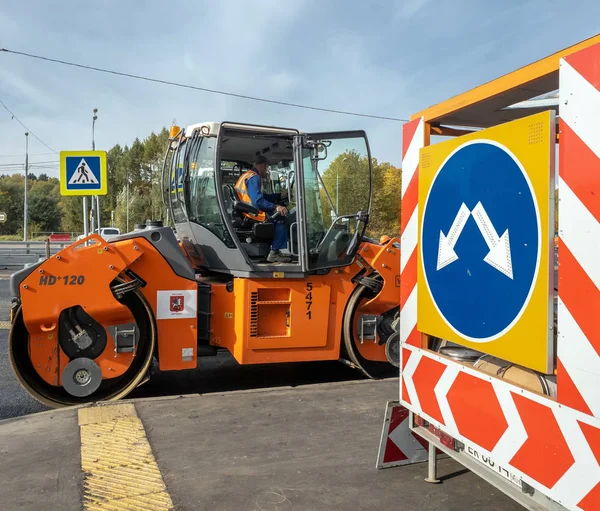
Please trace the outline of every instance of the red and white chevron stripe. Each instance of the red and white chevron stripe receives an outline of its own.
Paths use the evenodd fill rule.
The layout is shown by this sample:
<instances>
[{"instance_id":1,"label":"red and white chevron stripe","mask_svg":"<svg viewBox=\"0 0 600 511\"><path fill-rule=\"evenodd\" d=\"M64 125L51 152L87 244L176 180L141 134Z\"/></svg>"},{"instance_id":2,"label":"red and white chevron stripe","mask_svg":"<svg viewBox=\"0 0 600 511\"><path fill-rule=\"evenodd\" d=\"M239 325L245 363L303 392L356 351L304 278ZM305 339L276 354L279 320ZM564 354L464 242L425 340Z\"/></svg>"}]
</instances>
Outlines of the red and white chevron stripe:
<instances>
[{"instance_id":1,"label":"red and white chevron stripe","mask_svg":"<svg viewBox=\"0 0 600 511\"><path fill-rule=\"evenodd\" d=\"M560 99L559 232L559 267L557 398L561 403L600 418L600 327L596 315L600 307L600 140L597 123L600 118L600 45L595 45L562 59L560 67Z\"/></svg>"},{"instance_id":2,"label":"red and white chevron stripe","mask_svg":"<svg viewBox=\"0 0 600 511\"><path fill-rule=\"evenodd\" d=\"M427 442L411 431L409 423L409 411L403 406L396 401L388 401L386 409L376 466L379 468L386 468L422 462L427 460Z\"/></svg>"},{"instance_id":3,"label":"red and white chevron stripe","mask_svg":"<svg viewBox=\"0 0 600 511\"><path fill-rule=\"evenodd\" d=\"M423 118L418 118L403 125L402 157L402 190L401 213L401 260L400 313L400 343L416 346L420 346L420 335L417 330L417 256L418 234L418 173L420 149L428 144L429 138L429 133L425 134L425 124ZM405 350L401 350L400 357L401 366L400 389L400 400L407 400L408 396L405 386L405 380L401 376L408 359Z\"/></svg>"},{"instance_id":4,"label":"red and white chevron stripe","mask_svg":"<svg viewBox=\"0 0 600 511\"><path fill-rule=\"evenodd\" d=\"M419 156L420 149L428 143L429 133L425 131L425 124L422 118L405 123L403 127L402 160L402 191L401 214L401 271L400 304L401 315L400 328L400 343L420 346L420 336L417 331L417 251L418 229L418 178ZM403 390L404 385L402 383L400 392L402 400L406 394ZM401 360L401 367L405 364L406 360Z\"/></svg>"},{"instance_id":5,"label":"red and white chevron stripe","mask_svg":"<svg viewBox=\"0 0 600 511\"><path fill-rule=\"evenodd\" d=\"M587 414L562 405L546 397L527 391L494 377L489 376L422 349L407 345L404 349L410 354L403 373L408 399L404 401L408 408L438 428L463 442L522 479L532 487L569 509L600 510L600 420Z\"/></svg>"}]
</instances>

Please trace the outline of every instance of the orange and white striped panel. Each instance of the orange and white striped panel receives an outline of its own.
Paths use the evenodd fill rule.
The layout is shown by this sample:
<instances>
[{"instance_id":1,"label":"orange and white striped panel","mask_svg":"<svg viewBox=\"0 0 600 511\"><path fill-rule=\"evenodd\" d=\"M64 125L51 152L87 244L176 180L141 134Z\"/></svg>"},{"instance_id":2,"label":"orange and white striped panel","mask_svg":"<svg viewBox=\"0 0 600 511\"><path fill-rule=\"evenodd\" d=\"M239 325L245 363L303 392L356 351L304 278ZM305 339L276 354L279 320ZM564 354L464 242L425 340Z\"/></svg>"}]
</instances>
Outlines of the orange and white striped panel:
<instances>
[{"instance_id":1,"label":"orange and white striped panel","mask_svg":"<svg viewBox=\"0 0 600 511\"><path fill-rule=\"evenodd\" d=\"M420 346L420 336L417 330L417 260L418 226L418 173L420 149L428 143L429 133L422 118L418 118L403 125L402 156L402 191L401 214L401 266L400 309L401 313L400 326L400 338L401 346L407 344L415 346ZM410 352L401 351L401 365L402 371L409 360ZM405 399L407 395L404 386L404 382L401 377L400 399Z\"/></svg>"},{"instance_id":2,"label":"orange and white striped panel","mask_svg":"<svg viewBox=\"0 0 600 511\"><path fill-rule=\"evenodd\" d=\"M600 119L600 45L595 45L562 59L560 65L559 211L559 257L557 368L557 398L560 403L600 418L600 322L597 317L600 306L600 136L598 126Z\"/></svg>"},{"instance_id":3,"label":"orange and white striped panel","mask_svg":"<svg viewBox=\"0 0 600 511\"><path fill-rule=\"evenodd\" d=\"M568 509L590 511L600 509L600 420L580 411L564 406L549 398L519 388L503 380L484 374L428 351L408 345L403 348L410 353L410 361L403 372L408 398L402 402L412 411L491 461L489 465L510 473Z\"/></svg>"}]
</instances>

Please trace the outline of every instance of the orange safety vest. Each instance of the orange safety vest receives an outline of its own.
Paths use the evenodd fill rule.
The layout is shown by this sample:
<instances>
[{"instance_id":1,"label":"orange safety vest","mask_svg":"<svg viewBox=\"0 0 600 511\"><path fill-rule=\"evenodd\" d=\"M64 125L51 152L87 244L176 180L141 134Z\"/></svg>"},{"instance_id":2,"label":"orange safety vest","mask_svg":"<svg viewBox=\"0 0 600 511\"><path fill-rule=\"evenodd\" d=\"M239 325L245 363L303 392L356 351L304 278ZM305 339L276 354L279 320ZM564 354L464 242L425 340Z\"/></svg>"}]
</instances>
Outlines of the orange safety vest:
<instances>
[{"instance_id":1,"label":"orange safety vest","mask_svg":"<svg viewBox=\"0 0 600 511\"><path fill-rule=\"evenodd\" d=\"M247 184L248 179L259 174L255 171L251 169L240 176L234 187L240 201L248 204L254 206L248 193ZM264 222L266 219L266 212L261 212L257 215L253 215L249 213L244 212L242 215L258 222Z\"/></svg>"}]
</instances>

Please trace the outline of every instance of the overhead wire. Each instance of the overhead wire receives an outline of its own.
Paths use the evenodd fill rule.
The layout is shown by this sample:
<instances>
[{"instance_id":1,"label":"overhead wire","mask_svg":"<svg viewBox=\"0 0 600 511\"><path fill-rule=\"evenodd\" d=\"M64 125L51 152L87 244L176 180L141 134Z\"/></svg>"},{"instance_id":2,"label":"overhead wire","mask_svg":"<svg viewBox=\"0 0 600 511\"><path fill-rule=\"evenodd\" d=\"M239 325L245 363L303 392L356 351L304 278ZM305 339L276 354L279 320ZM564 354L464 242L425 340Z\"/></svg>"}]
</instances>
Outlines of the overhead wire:
<instances>
[{"instance_id":1,"label":"overhead wire","mask_svg":"<svg viewBox=\"0 0 600 511\"><path fill-rule=\"evenodd\" d=\"M57 167L59 166L59 162L31 162L31 161L28 163L29 167L46 166L53 167ZM4 163L0 164L0 168L13 167L20 167L24 166L24 162L15 162L11 163Z\"/></svg>"},{"instance_id":2,"label":"overhead wire","mask_svg":"<svg viewBox=\"0 0 600 511\"><path fill-rule=\"evenodd\" d=\"M313 106L253 96L245 94L230 92L187 84L114 70L57 59L4 48L0 48L0 52L3 52L78 68L135 79L199 91L242 99L279 105L296 108L338 114L398 122L409 122L406 119L370 114Z\"/></svg>"},{"instance_id":3,"label":"overhead wire","mask_svg":"<svg viewBox=\"0 0 600 511\"><path fill-rule=\"evenodd\" d=\"M0 167L0 172L23 172L25 167L24 165L19 165L21 166ZM59 166L33 166L29 165L28 168L29 171L46 170L58 170Z\"/></svg>"},{"instance_id":4,"label":"overhead wire","mask_svg":"<svg viewBox=\"0 0 600 511\"><path fill-rule=\"evenodd\" d=\"M46 152L44 153L29 153L29 157L38 156L56 154L52 152ZM12 154L8 155L0 155L0 158L19 157L23 156L23 154Z\"/></svg>"},{"instance_id":5,"label":"overhead wire","mask_svg":"<svg viewBox=\"0 0 600 511\"><path fill-rule=\"evenodd\" d=\"M56 151L42 140L28 127L8 108L4 102L0 99L0 104L11 114L12 118L16 120L36 139L43 145L49 149L55 154L59 153Z\"/></svg>"},{"instance_id":6,"label":"overhead wire","mask_svg":"<svg viewBox=\"0 0 600 511\"><path fill-rule=\"evenodd\" d=\"M55 160L49 161L33 161L29 160L29 165L40 165L38 164L47 165L59 165L60 162ZM24 164L24 161L20 160L22 161L18 161L7 163L0 163L0 166L5 166L20 165Z\"/></svg>"}]
</instances>

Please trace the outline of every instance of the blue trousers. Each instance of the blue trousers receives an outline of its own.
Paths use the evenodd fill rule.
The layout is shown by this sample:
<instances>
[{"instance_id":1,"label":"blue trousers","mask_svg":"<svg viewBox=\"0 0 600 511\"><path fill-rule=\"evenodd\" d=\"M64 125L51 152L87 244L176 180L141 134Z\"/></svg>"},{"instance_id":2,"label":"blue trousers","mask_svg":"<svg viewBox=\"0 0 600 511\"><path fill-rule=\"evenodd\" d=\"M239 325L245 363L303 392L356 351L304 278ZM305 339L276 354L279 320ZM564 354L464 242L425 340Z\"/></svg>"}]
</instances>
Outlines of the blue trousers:
<instances>
[{"instance_id":1,"label":"blue trousers","mask_svg":"<svg viewBox=\"0 0 600 511\"><path fill-rule=\"evenodd\" d=\"M271 246L272 251L279 250L287 247L288 241L288 231L286 223L284 219L274 222L274 235Z\"/></svg>"}]
</instances>

